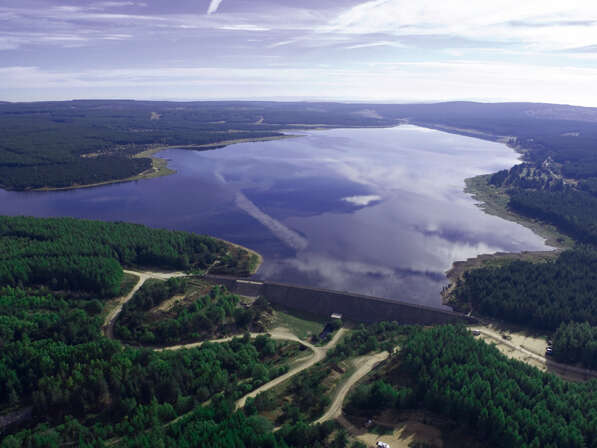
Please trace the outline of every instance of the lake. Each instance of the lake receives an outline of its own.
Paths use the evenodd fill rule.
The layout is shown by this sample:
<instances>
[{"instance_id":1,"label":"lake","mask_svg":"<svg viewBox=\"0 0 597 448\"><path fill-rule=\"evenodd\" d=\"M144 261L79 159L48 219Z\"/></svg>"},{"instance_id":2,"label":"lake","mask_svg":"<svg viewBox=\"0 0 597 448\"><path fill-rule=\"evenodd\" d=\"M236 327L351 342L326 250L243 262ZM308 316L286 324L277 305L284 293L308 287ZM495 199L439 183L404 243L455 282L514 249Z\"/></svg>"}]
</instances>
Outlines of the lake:
<instances>
[{"instance_id":1,"label":"lake","mask_svg":"<svg viewBox=\"0 0 597 448\"><path fill-rule=\"evenodd\" d=\"M454 261L498 251L547 250L544 240L518 224L485 214L471 197L463 192L465 178L509 168L518 162L518 155L505 145L408 125L391 128L349 129L297 132L301 137L264 142L242 143L211 151L167 150L160 153L178 173L172 176L85 189L54 192L8 192L0 189L0 213L8 215L65 216L114 221L120 220L173 229L209 234L247 246L260 252L266 259L256 278L362 293L441 307L440 289L447 283L444 273Z\"/></svg>"}]
</instances>

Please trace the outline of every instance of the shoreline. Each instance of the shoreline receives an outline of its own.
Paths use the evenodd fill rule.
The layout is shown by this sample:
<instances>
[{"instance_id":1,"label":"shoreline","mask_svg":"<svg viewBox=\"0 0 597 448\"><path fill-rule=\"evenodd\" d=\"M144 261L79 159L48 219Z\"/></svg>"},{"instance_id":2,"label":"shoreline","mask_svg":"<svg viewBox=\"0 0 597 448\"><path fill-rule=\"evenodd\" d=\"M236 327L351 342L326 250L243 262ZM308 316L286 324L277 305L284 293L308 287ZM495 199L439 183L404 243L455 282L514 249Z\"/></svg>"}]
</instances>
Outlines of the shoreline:
<instances>
[{"instance_id":1,"label":"shoreline","mask_svg":"<svg viewBox=\"0 0 597 448\"><path fill-rule=\"evenodd\" d=\"M258 272L264 262L264 257L258 252L245 246L217 237L212 237L218 240L223 242L228 245L234 247L247 251L251 255L255 255L257 258L257 262L256 266L252 269L247 278L250 278Z\"/></svg>"},{"instance_id":2,"label":"shoreline","mask_svg":"<svg viewBox=\"0 0 597 448\"><path fill-rule=\"evenodd\" d=\"M465 273L475 269L486 267L498 267L513 261L526 261L534 263L543 263L554 259L563 251L573 246L574 242L571 238L558 232L554 226L512 212L507 206L509 198L503 189L498 189L488 184L491 174L488 175L481 175L465 179L465 185L464 192L470 195L477 202L477 206L486 213L518 224L527 228L540 237L544 239L546 245L553 248L551 250L512 252L498 252L491 254L480 254L475 257L454 261L449 269L445 273L449 283L441 292L442 304L450 306L456 311L465 312L471 311L470 305L458 301L453 294L457 284L463 278Z\"/></svg>"},{"instance_id":3,"label":"shoreline","mask_svg":"<svg viewBox=\"0 0 597 448\"><path fill-rule=\"evenodd\" d=\"M481 254L465 260L455 260L445 274L449 284L440 292L442 304L452 307L453 311L466 312L471 311L470 304L461 303L456 300L453 294L456 285L466 272L482 267L497 266L516 260L529 261L535 263L546 262L554 259L564 250L573 247L574 241L569 237L561 233L552 225L514 213L507 206L509 198L504 189L499 189L489 185L488 181L492 174L480 175L465 179L465 186L463 190L479 203L476 205L486 213L523 226L529 229L544 240L546 245L552 247L552 250L538 251L506 252L499 252L491 254ZM516 143L516 138L512 136L500 136L476 130L463 129L445 125L405 120L401 124L409 124L448 133L501 143L510 148L520 155L519 161L523 162L527 161L528 150Z\"/></svg>"},{"instance_id":4,"label":"shoreline","mask_svg":"<svg viewBox=\"0 0 597 448\"><path fill-rule=\"evenodd\" d=\"M155 154L162 151L171 149L194 150L211 150L223 148L235 144L279 140L289 138L301 137L298 135L288 135L225 140L220 142L197 145L171 145L151 146L131 157L138 158L150 158L152 161L152 168L133 176L126 178L109 180L91 184L74 185L63 187L44 187L21 190L6 190L9 191L42 192L64 191L98 187L114 184L155 178L168 176L176 173L176 171L168 167L168 160L159 157L155 157Z\"/></svg>"}]
</instances>

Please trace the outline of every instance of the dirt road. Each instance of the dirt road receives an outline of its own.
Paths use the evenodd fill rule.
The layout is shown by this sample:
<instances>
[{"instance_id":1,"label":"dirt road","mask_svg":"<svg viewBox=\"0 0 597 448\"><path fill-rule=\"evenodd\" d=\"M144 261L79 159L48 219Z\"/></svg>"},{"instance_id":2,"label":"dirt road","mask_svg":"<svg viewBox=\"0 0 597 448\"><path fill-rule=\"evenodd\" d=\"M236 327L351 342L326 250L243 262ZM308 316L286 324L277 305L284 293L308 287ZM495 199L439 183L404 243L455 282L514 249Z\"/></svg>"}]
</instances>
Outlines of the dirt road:
<instances>
[{"instance_id":1,"label":"dirt road","mask_svg":"<svg viewBox=\"0 0 597 448\"><path fill-rule=\"evenodd\" d=\"M103 325L102 326L102 331L105 336L114 340L114 336L113 332L115 323L125 303L128 302L141 287L146 280L152 278L164 280L175 277L183 277L188 275L182 272L174 272L168 273L145 271L138 271L124 270L125 273L137 276L139 279L137 283L129 294L118 299L118 304L106 317Z\"/></svg>"},{"instance_id":2,"label":"dirt road","mask_svg":"<svg viewBox=\"0 0 597 448\"><path fill-rule=\"evenodd\" d=\"M522 357L518 356L514 356L504 353L508 356L521 360L536 367L538 366L528 361L532 360L538 363L544 369L550 370L566 379L575 381L593 378L597 378L597 371L582 368L556 362L527 349L502 338L499 332L483 327L476 326L471 328L480 332L484 336L496 341L499 349L500 344L516 351L523 355Z\"/></svg>"},{"instance_id":3,"label":"dirt road","mask_svg":"<svg viewBox=\"0 0 597 448\"><path fill-rule=\"evenodd\" d=\"M342 411L342 406L345 399L351 388L361 379L371 371L381 362L388 358L389 354L388 352L382 352L356 358L353 362L360 367L358 368L341 387L329 408L324 415L314 422L317 423L322 423L326 421L334 419L341 415Z\"/></svg>"},{"instance_id":4,"label":"dirt road","mask_svg":"<svg viewBox=\"0 0 597 448\"><path fill-rule=\"evenodd\" d=\"M334 348L347 330L342 327L325 346L319 347L302 340L292 333L287 328L279 327L268 333L249 333L252 338L262 335L270 334L271 339L295 341L308 348L312 351L312 355L286 373L265 384L236 401L236 409L244 406L248 398L253 398L258 394L276 386L314 365L325 358L329 349ZM152 278L166 280L173 277L181 277L187 275L181 272L166 273L154 272L142 272L125 270L126 273L138 276L139 280L129 294L120 298L117 305L106 317L102 330L105 336L114 339L114 325L123 307L141 287L147 279ZM367 361L353 375L343 387L338 395L340 410L343 399L352 385L373 368L374 365L387 357L387 353L381 359L382 353L368 357ZM185 349L199 347L206 342L215 343L226 343L239 335L207 341L156 348L156 351Z\"/></svg>"},{"instance_id":5,"label":"dirt road","mask_svg":"<svg viewBox=\"0 0 597 448\"><path fill-rule=\"evenodd\" d=\"M329 343L322 347L318 347L301 340L285 328L279 328L274 330L270 333L273 339L295 340L312 350L313 356L298 366L290 370L285 374L280 376L265 384L241 398L236 403L236 408L243 408L248 398L253 398L260 393L270 389L280 384L308 368L314 365L325 358L328 350L336 346L342 336L347 330L343 328L337 332Z\"/></svg>"}]
</instances>

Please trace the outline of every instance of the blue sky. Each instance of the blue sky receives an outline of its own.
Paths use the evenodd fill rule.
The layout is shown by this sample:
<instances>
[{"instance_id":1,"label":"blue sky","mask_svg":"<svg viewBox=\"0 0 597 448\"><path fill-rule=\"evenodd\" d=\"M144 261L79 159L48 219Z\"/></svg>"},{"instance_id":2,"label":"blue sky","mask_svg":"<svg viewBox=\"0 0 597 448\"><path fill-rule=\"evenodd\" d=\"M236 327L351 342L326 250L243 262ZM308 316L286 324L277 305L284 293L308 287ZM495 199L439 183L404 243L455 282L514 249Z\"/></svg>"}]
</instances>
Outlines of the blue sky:
<instances>
[{"instance_id":1,"label":"blue sky","mask_svg":"<svg viewBox=\"0 0 597 448\"><path fill-rule=\"evenodd\" d=\"M170 0L118 1L60 0L0 0L0 100L19 101L82 98L120 98L185 100L206 99L312 99L391 102L454 100L512 101L538 101L597 106L597 2L566 0L465 0L332 0Z\"/></svg>"}]
</instances>

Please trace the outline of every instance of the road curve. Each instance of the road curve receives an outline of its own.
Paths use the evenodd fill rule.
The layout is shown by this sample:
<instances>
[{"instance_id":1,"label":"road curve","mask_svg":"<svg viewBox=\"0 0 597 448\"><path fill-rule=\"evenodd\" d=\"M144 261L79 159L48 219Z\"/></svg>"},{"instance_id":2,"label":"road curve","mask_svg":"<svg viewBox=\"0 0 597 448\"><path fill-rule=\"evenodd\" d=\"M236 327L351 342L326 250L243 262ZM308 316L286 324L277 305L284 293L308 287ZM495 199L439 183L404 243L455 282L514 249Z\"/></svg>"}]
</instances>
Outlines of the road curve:
<instances>
[{"instance_id":1,"label":"road curve","mask_svg":"<svg viewBox=\"0 0 597 448\"><path fill-rule=\"evenodd\" d=\"M321 347L314 346L307 342L301 340L286 329L282 328L274 329L270 334L275 339L280 339L293 340L298 342L309 348L313 351L313 356L298 366L290 370L285 374L280 376L265 384L239 399L236 403L236 409L243 408L248 398L253 398L260 393L268 390L280 384L306 369L314 365L325 358L328 350L336 346L340 339L347 330L342 327L325 346Z\"/></svg>"},{"instance_id":2,"label":"road curve","mask_svg":"<svg viewBox=\"0 0 597 448\"><path fill-rule=\"evenodd\" d=\"M111 339L114 339L114 326L118 316L122 310L125 303L128 302L141 287L145 281L151 278L166 280L170 278L187 276L187 274L180 272L173 272L169 273L146 271L140 271L124 270L125 273L137 276L139 280L130 292L125 296L119 298L117 306L107 315L102 326L102 331L105 336Z\"/></svg>"},{"instance_id":3,"label":"road curve","mask_svg":"<svg viewBox=\"0 0 597 448\"><path fill-rule=\"evenodd\" d=\"M362 363L358 368L341 387L333 401L325 414L314 422L316 424L335 419L341 415L343 403L349 391L356 383L370 372L381 362L389 357L389 353L385 350L384 352L376 353L372 355L363 356L355 359L353 363L358 364Z\"/></svg>"},{"instance_id":4,"label":"road curve","mask_svg":"<svg viewBox=\"0 0 597 448\"><path fill-rule=\"evenodd\" d=\"M237 409L244 407L247 398L253 398L260 393L275 387L301 372L311 367L325 358L329 350L336 346L347 330L343 328L339 329L333 337L325 346L319 347L302 340L286 328L278 327L267 333L249 333L252 338L262 335L267 335L276 340L288 340L297 342L311 350L313 354L304 361L284 374L264 384L260 387L239 399L235 404ZM138 281L131 291L125 296L119 298L117 306L106 316L102 329L103 335L114 340L114 325L123 307L134 295L148 279L153 278L164 280L175 277L182 277L187 275L181 272L164 273L158 272L125 270L124 272L139 277ZM357 370L342 387L332 406L338 401L340 408L343 400L351 386L387 356L386 352L367 357L366 363ZM215 343L224 343L243 335L237 335L224 338L206 341L155 348L156 351L188 349L198 347L206 342ZM336 412L336 409L329 409L326 415Z\"/></svg>"}]
</instances>

